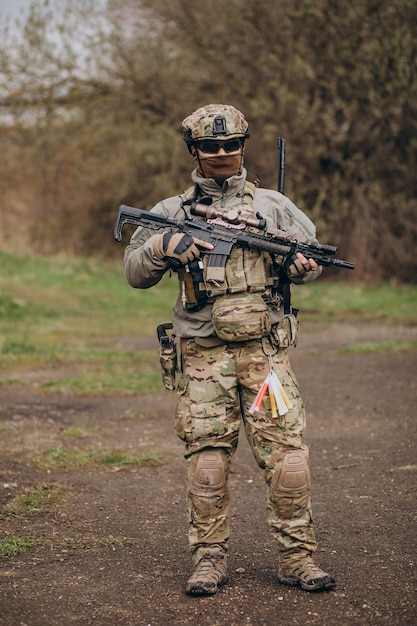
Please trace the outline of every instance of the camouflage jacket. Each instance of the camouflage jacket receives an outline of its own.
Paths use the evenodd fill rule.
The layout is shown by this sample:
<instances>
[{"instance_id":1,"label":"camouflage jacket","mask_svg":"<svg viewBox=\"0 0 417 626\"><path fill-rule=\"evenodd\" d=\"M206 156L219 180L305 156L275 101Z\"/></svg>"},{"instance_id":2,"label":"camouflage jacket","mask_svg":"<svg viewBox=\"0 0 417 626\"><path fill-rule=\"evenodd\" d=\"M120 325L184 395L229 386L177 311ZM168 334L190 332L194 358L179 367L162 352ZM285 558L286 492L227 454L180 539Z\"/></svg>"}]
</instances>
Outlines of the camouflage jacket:
<instances>
[{"instance_id":1,"label":"camouflage jacket","mask_svg":"<svg viewBox=\"0 0 417 626\"><path fill-rule=\"evenodd\" d=\"M259 212L279 229L287 231L301 242L315 242L315 227L311 220L285 196L276 191L257 187L252 206L255 212ZM124 264L127 280L132 287L146 289L158 283L162 277L169 269L169 263L154 257L151 237L156 232L139 227L134 233L125 251ZM172 313L175 334L179 337L189 338L196 337L208 337L215 334L211 319L212 306L210 302L199 311L185 311L179 294ZM192 174L192 181L199 186L203 194L211 195L213 201L212 206L222 210L242 204L242 196L246 181L247 170L243 169L242 173L227 179L221 189L214 180L199 177L195 169ZM181 205L185 198L184 194L165 199L154 206L151 211L177 219L184 219L185 215ZM293 282L306 283L316 279L321 274L321 268ZM283 310L272 312L273 321L276 322L283 317Z\"/></svg>"}]
</instances>

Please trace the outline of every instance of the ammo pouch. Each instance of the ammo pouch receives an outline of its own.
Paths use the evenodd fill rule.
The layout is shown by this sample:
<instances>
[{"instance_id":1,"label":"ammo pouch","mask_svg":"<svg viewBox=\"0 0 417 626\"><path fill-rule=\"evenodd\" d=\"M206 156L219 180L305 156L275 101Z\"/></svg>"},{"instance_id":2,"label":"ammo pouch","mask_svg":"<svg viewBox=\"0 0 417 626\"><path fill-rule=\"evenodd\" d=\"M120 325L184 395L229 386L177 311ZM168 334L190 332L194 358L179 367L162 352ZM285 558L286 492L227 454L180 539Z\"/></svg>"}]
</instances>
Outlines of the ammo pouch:
<instances>
[{"instance_id":1,"label":"ammo pouch","mask_svg":"<svg viewBox=\"0 0 417 626\"><path fill-rule=\"evenodd\" d=\"M297 342L299 325L299 321L293 314L289 314L284 317L276 324L273 324L270 335L271 344L278 348L287 348L290 346L296 346Z\"/></svg>"},{"instance_id":2,"label":"ammo pouch","mask_svg":"<svg viewBox=\"0 0 417 626\"><path fill-rule=\"evenodd\" d=\"M270 334L271 330L271 321L267 305L260 292L251 293L245 292L235 294L225 295L216 299L213 305L212 314L212 322L216 333L218 337L226 342L238 342L259 339Z\"/></svg>"}]
</instances>

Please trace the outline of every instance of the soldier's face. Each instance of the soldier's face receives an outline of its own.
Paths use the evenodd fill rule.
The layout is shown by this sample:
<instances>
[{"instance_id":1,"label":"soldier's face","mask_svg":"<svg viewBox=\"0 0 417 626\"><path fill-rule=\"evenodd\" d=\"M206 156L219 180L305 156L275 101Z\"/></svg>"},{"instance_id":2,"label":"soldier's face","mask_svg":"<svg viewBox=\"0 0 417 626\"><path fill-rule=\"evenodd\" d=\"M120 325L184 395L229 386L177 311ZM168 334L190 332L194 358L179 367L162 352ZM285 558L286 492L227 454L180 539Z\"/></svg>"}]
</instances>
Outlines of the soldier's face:
<instances>
[{"instance_id":1,"label":"soldier's face","mask_svg":"<svg viewBox=\"0 0 417 626\"><path fill-rule=\"evenodd\" d=\"M242 167L244 146L239 146L239 148L227 153L224 147L220 147L216 153L210 153L204 152L197 147L196 152L200 166L200 173L207 178L213 178L216 182L222 184L228 178L240 173Z\"/></svg>"}]
</instances>

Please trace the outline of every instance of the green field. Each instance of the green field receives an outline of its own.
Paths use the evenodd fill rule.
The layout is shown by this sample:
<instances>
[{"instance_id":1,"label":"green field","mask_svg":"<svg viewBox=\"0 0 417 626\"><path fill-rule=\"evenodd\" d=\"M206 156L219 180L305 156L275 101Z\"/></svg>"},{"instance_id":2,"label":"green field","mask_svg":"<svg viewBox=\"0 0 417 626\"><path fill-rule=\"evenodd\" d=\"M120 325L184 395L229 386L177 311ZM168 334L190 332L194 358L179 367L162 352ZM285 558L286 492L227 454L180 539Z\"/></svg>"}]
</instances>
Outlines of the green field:
<instances>
[{"instance_id":1,"label":"green field","mask_svg":"<svg viewBox=\"0 0 417 626\"><path fill-rule=\"evenodd\" d=\"M149 290L134 290L128 285L123 273L122 262L100 262L96 260L22 256L0 253L0 382L20 382L22 372L36 368L68 367L68 377L56 379L52 376L42 384L45 391L65 388L73 393L88 394L138 393L161 389L158 356L155 350L126 349L130 338L154 336L157 323L170 320L170 311L177 295L177 277L166 275L161 283ZM327 321L355 321L390 324L417 325L417 287L404 287L385 284L375 287L328 282L322 279L311 285L293 288L293 304L300 309L300 319L325 323ZM120 349L120 338L126 338ZM417 349L411 343L406 349ZM387 345L381 349L394 349Z\"/></svg>"}]
</instances>

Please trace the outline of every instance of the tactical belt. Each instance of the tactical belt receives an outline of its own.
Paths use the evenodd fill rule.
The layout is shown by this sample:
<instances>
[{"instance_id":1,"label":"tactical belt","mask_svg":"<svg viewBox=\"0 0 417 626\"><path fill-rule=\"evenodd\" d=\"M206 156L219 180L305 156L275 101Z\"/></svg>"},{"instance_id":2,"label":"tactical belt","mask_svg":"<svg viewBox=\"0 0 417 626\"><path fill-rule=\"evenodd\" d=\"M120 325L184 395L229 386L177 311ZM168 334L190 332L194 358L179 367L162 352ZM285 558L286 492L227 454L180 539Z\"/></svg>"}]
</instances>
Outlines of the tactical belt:
<instances>
[{"instance_id":1,"label":"tactical belt","mask_svg":"<svg viewBox=\"0 0 417 626\"><path fill-rule=\"evenodd\" d=\"M248 343L251 341L261 341L261 338L242 341L243 342L231 342L225 341L218 337L214 335L212 336L204 337L182 338L180 339L181 351L183 354L186 349L187 343L190 340L194 341L198 345L206 348L210 348L217 347L223 345L227 345L238 346L239 344Z\"/></svg>"},{"instance_id":2,"label":"tactical belt","mask_svg":"<svg viewBox=\"0 0 417 626\"><path fill-rule=\"evenodd\" d=\"M180 342L181 346L181 351L183 354L186 348L187 344L190 339L194 341L198 345L203 347L208 348L216 347L221 345L225 345L229 342L224 341L215 335L210 336L206 337L181 338Z\"/></svg>"}]
</instances>

